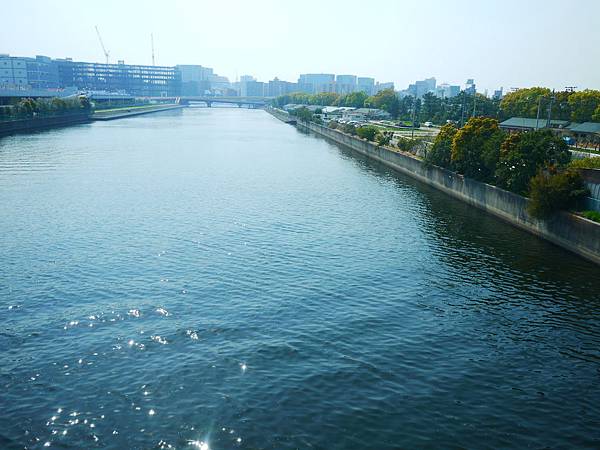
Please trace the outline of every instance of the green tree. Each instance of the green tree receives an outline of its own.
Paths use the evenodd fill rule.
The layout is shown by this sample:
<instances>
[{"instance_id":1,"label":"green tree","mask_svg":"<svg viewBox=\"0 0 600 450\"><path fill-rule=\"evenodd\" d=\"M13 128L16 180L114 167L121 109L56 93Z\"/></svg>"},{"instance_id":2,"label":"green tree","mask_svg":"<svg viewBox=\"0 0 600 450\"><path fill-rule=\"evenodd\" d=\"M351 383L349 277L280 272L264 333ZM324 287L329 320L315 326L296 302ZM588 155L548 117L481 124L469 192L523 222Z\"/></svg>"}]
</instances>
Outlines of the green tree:
<instances>
[{"instance_id":1,"label":"green tree","mask_svg":"<svg viewBox=\"0 0 600 450\"><path fill-rule=\"evenodd\" d=\"M313 114L309 109L305 107L302 107L291 111L290 114L298 118L298 120L305 122L311 122L313 118Z\"/></svg>"},{"instance_id":2,"label":"green tree","mask_svg":"<svg viewBox=\"0 0 600 450\"><path fill-rule=\"evenodd\" d=\"M540 130L527 133L510 134L501 145L500 157L495 174L496 182L498 186L521 195L526 195L529 189L530 180L541 170L552 166L563 167L570 162L570 153L567 145L561 137L556 136L549 130Z\"/></svg>"},{"instance_id":3,"label":"green tree","mask_svg":"<svg viewBox=\"0 0 600 450\"><path fill-rule=\"evenodd\" d=\"M381 109L388 112L392 117L397 117L399 112L399 101L397 96L393 89L386 89L379 92L375 95L367 98L365 101L365 106L368 107Z\"/></svg>"},{"instance_id":4,"label":"green tree","mask_svg":"<svg viewBox=\"0 0 600 450\"><path fill-rule=\"evenodd\" d=\"M547 105L547 100L544 105L544 99L549 99L551 95L550 88L535 87L520 89L506 94L503 98L500 104L503 118L519 117L536 118L539 104L541 106L540 110Z\"/></svg>"},{"instance_id":5,"label":"green tree","mask_svg":"<svg viewBox=\"0 0 600 450\"><path fill-rule=\"evenodd\" d=\"M480 181L489 182L493 179L500 152L500 147L504 134L499 128L497 120L489 118L473 117L456 134L452 143L451 162L458 172Z\"/></svg>"},{"instance_id":6,"label":"green tree","mask_svg":"<svg viewBox=\"0 0 600 450\"><path fill-rule=\"evenodd\" d=\"M592 121L596 122L600 122L600 104L596 109L592 117Z\"/></svg>"},{"instance_id":7,"label":"green tree","mask_svg":"<svg viewBox=\"0 0 600 450\"><path fill-rule=\"evenodd\" d=\"M378 132L377 128L371 125L367 125L365 126L361 126L356 129L356 133L359 137L363 139L367 139L369 141L374 141L375 138Z\"/></svg>"},{"instance_id":8,"label":"green tree","mask_svg":"<svg viewBox=\"0 0 600 450\"><path fill-rule=\"evenodd\" d=\"M436 96L432 93L428 92L423 97L422 101L422 105L420 109L419 119L421 122L430 121L438 121L442 111L442 99ZM438 120L434 120L438 117Z\"/></svg>"},{"instance_id":9,"label":"green tree","mask_svg":"<svg viewBox=\"0 0 600 450\"><path fill-rule=\"evenodd\" d=\"M572 111L571 114L571 120L575 122L587 122L592 121L596 111L600 106L600 91L594 90L583 90L585 91L575 92L569 96L568 101Z\"/></svg>"},{"instance_id":10,"label":"green tree","mask_svg":"<svg viewBox=\"0 0 600 450\"><path fill-rule=\"evenodd\" d=\"M445 124L440 130L431 148L426 154L425 160L430 163L445 168L450 168L451 164L451 153L453 140L459 130L452 124Z\"/></svg>"},{"instance_id":11,"label":"green tree","mask_svg":"<svg viewBox=\"0 0 600 450\"><path fill-rule=\"evenodd\" d=\"M338 101L337 106L352 107L360 108L364 107L365 101L368 97L366 93L362 91L358 92L354 92L341 96Z\"/></svg>"},{"instance_id":12,"label":"green tree","mask_svg":"<svg viewBox=\"0 0 600 450\"><path fill-rule=\"evenodd\" d=\"M324 93L320 93L310 96L309 100L310 104L324 106L329 106L333 105L337 103L339 98L338 94L334 93L326 92L322 92Z\"/></svg>"},{"instance_id":13,"label":"green tree","mask_svg":"<svg viewBox=\"0 0 600 450\"><path fill-rule=\"evenodd\" d=\"M548 218L560 210L567 210L576 206L580 200L586 196L588 192L580 175L575 169L569 169L558 173L547 171L542 171L532 178L530 185L530 202L528 208L529 213L534 217L541 219Z\"/></svg>"}]
</instances>

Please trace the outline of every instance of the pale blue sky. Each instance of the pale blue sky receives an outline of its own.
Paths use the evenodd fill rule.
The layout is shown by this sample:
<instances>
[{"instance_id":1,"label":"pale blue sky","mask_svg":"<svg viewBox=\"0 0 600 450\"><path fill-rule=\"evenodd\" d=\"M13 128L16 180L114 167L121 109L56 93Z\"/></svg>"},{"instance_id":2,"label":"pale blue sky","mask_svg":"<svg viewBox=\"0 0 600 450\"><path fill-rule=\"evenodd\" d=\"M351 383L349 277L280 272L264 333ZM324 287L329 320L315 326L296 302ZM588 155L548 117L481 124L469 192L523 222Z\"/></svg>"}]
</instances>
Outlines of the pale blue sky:
<instances>
[{"instance_id":1,"label":"pale blue sky","mask_svg":"<svg viewBox=\"0 0 600 450\"><path fill-rule=\"evenodd\" d=\"M600 88L600 0L458 0L452 1L356 0L255 0L251 1L117 0L90 1L86 0L0 0L0 52L21 56L44 55L94 61L105 60L93 27L98 24L113 61L123 59L129 63L149 64L151 60L150 33L154 33L158 64L203 64L234 81L235 75L252 74L264 82L275 77L295 81L299 73L313 72L348 73L374 77L381 81L394 81L398 89L417 79L435 76L439 82L462 83L474 77L480 90L538 85L559 88L569 85L585 88Z\"/></svg>"}]
</instances>

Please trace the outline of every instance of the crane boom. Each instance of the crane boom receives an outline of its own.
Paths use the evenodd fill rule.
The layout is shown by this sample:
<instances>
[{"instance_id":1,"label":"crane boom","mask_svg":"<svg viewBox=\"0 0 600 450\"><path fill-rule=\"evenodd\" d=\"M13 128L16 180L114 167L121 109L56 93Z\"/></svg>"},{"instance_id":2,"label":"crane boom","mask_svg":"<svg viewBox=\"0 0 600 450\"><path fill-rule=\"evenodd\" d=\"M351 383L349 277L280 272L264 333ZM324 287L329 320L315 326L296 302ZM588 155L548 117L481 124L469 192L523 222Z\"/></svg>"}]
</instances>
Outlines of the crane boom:
<instances>
[{"instance_id":1,"label":"crane boom","mask_svg":"<svg viewBox=\"0 0 600 450\"><path fill-rule=\"evenodd\" d=\"M155 66L155 59L154 44L153 35L151 32L151 38L152 56L152 66Z\"/></svg>"},{"instance_id":2,"label":"crane boom","mask_svg":"<svg viewBox=\"0 0 600 450\"><path fill-rule=\"evenodd\" d=\"M104 54L106 59L106 64L110 63L109 62L109 51L107 51L105 47L101 36L97 26L95 26L95 29L100 43Z\"/></svg>"}]
</instances>

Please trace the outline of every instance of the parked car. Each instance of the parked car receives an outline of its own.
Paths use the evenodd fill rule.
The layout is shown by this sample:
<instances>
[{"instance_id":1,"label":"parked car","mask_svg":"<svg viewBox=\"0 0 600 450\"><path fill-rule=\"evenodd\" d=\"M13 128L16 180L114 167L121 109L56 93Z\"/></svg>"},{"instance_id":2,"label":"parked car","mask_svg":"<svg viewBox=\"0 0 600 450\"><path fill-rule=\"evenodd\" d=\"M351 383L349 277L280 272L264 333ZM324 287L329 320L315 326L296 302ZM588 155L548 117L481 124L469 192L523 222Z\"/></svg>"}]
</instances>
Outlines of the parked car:
<instances>
[{"instance_id":1,"label":"parked car","mask_svg":"<svg viewBox=\"0 0 600 450\"><path fill-rule=\"evenodd\" d=\"M564 136L563 139L567 145L572 146L573 146L576 144L576 140L572 137L568 136Z\"/></svg>"},{"instance_id":2,"label":"parked car","mask_svg":"<svg viewBox=\"0 0 600 450\"><path fill-rule=\"evenodd\" d=\"M433 127L433 123L429 121L426 121L424 124L425 127Z\"/></svg>"}]
</instances>

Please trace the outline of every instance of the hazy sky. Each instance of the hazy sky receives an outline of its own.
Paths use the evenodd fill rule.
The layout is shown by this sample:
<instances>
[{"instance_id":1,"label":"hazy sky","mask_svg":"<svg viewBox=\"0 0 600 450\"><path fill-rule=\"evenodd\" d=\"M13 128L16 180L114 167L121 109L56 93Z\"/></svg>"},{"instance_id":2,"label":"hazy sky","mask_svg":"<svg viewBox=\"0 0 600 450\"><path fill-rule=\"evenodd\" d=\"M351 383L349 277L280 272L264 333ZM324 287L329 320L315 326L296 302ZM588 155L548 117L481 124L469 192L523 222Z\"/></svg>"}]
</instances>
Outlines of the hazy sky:
<instances>
[{"instance_id":1,"label":"hazy sky","mask_svg":"<svg viewBox=\"0 0 600 450\"><path fill-rule=\"evenodd\" d=\"M276 77L296 82L299 73L318 72L372 76L381 81L394 81L398 90L415 80L433 76L440 82L463 84L467 78L475 78L479 90L540 85L559 88L569 85L584 88L600 88L600 0L430 0L426 1L382 0L250 0L246 1L162 0L0 0L0 52L18 56L43 55L89 61L105 61L94 28L97 24L114 63L120 58L131 64L149 64L151 60L150 32L154 34L157 65L199 64L214 68L215 72L235 80L236 75L251 74L263 82Z\"/></svg>"}]
</instances>

